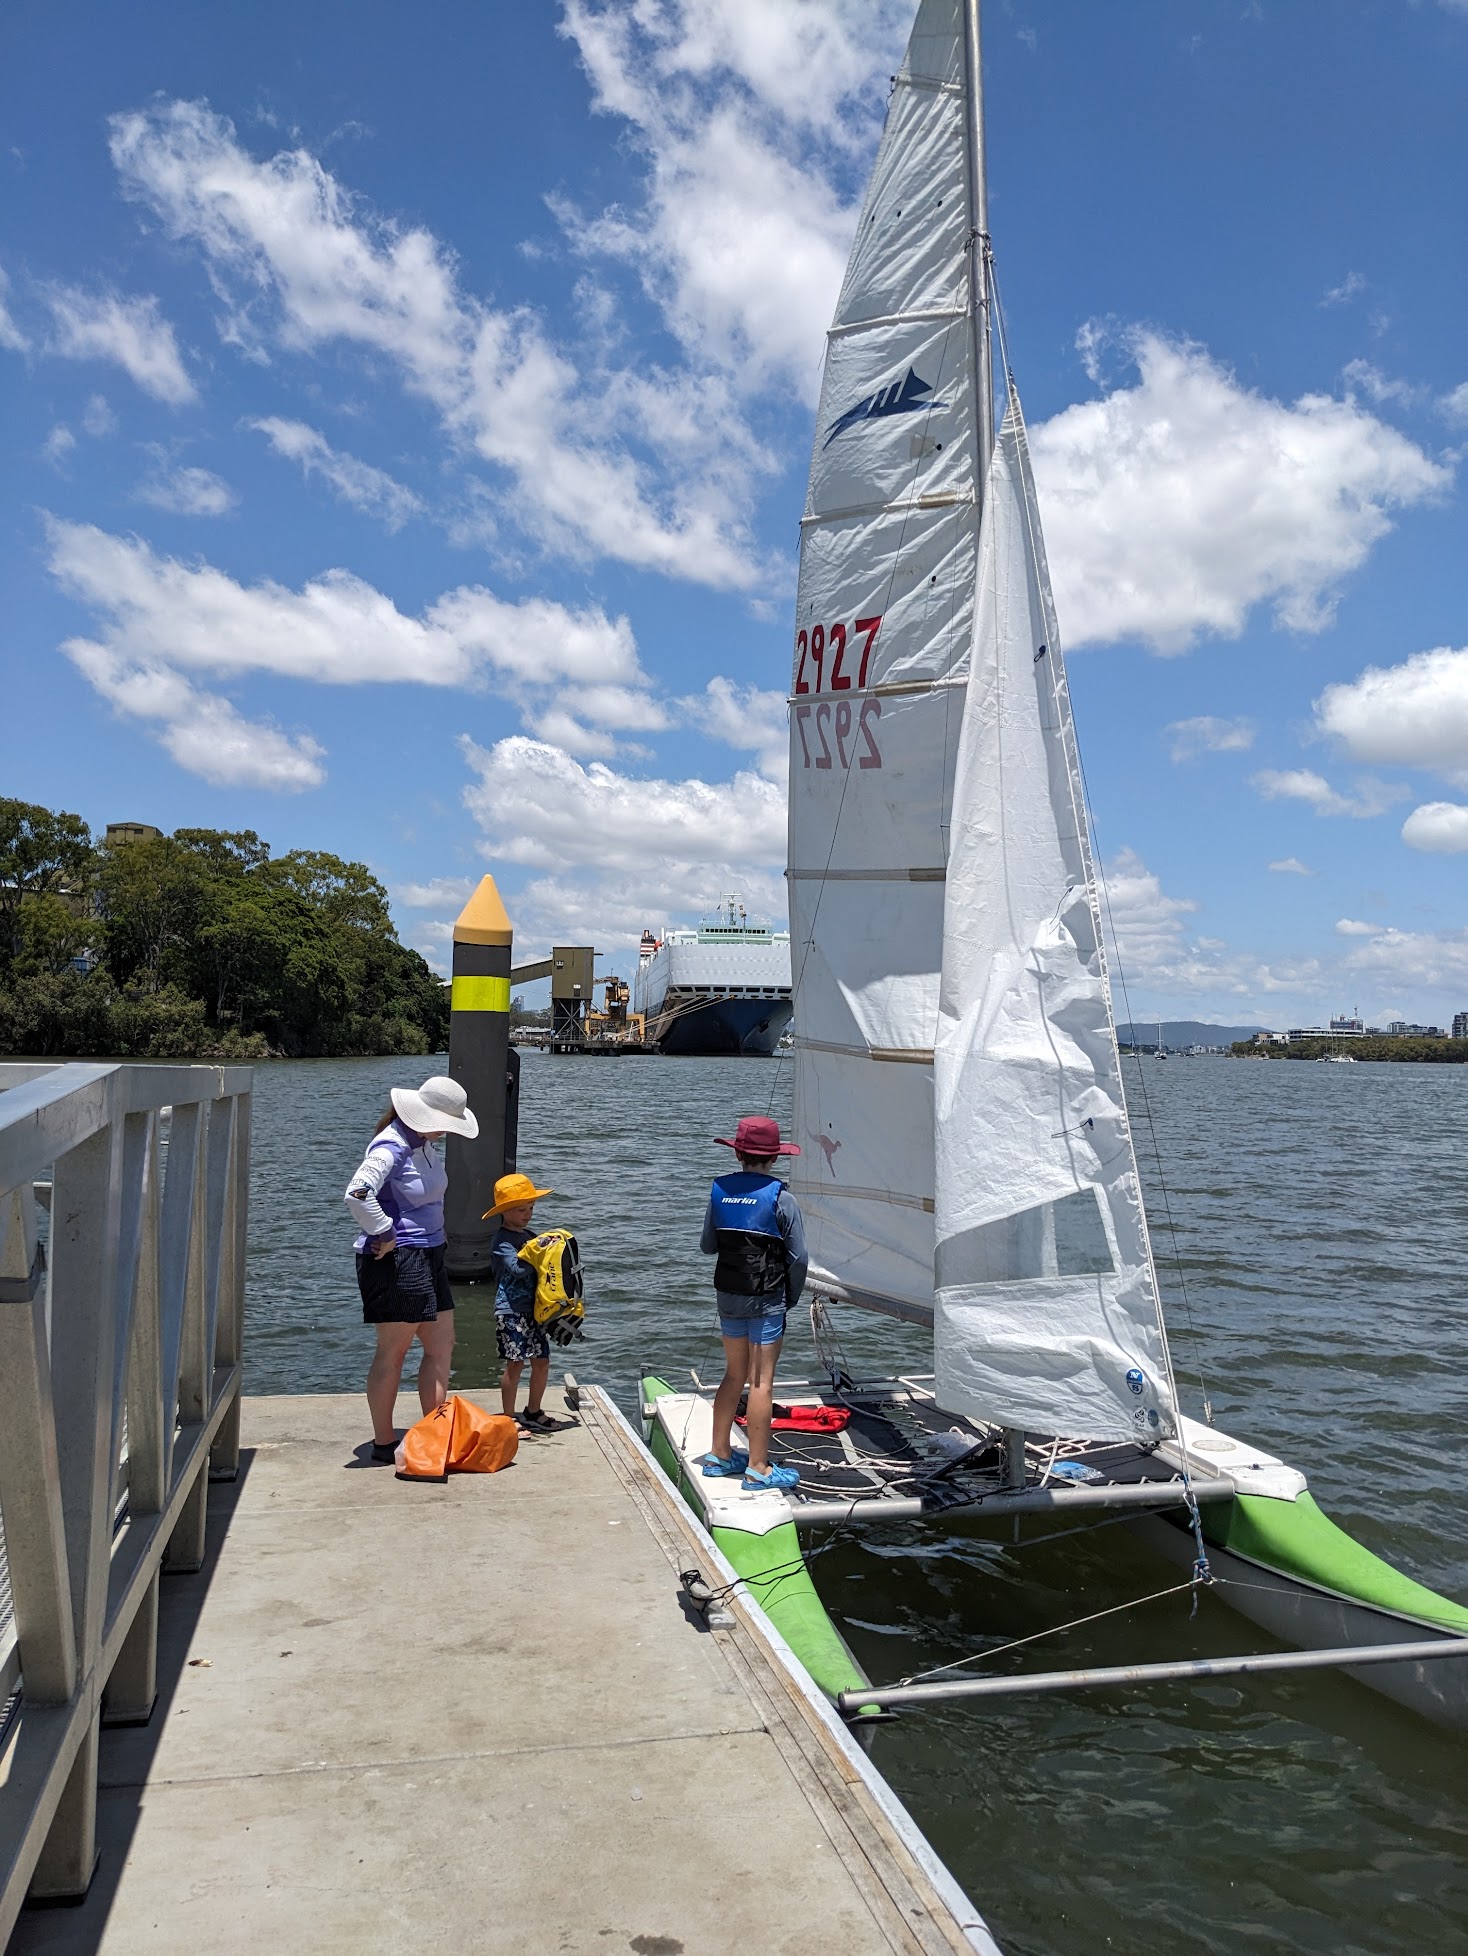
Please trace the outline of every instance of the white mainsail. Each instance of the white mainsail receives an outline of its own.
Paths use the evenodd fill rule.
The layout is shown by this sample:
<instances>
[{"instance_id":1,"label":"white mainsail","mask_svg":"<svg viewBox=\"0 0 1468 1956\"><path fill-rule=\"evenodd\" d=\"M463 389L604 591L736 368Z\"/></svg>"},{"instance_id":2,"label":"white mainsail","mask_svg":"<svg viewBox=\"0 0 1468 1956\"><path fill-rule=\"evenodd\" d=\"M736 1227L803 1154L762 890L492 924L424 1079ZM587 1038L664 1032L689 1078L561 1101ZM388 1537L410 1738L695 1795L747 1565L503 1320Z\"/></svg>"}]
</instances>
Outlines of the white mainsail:
<instances>
[{"instance_id":1,"label":"white mainsail","mask_svg":"<svg viewBox=\"0 0 1468 1956\"><path fill-rule=\"evenodd\" d=\"M972 282L983 225L974 23L966 45L963 0L923 0L898 77L830 336L801 547L791 718L789 880L795 1008L797 1176L817 1289L934 1325L939 1403L1012 1428L1083 1438L1161 1437L1175 1426L1170 1373L1121 1082L1068 701L1017 398L985 465L987 368Z\"/></svg>"},{"instance_id":2,"label":"white mainsail","mask_svg":"<svg viewBox=\"0 0 1468 1956\"><path fill-rule=\"evenodd\" d=\"M1036 1432L1090 1439L1158 1438L1174 1431L1175 1412L1153 1268L1120 1072L1074 733L1018 399L1013 390L991 464L980 540L974 654L956 772L947 883L940 1022L936 1048L936 1364L938 1400L945 1409Z\"/></svg>"},{"instance_id":3,"label":"white mainsail","mask_svg":"<svg viewBox=\"0 0 1468 1956\"><path fill-rule=\"evenodd\" d=\"M803 1205L816 1287L928 1322L933 1306L933 1050L937 1025L948 821L972 631L976 551L974 487L975 409L969 278L972 232L965 150L968 119L959 0L923 0L894 91L829 340L801 548L791 714L789 877L796 1053L795 1130L803 1151L794 1185Z\"/></svg>"}]
</instances>

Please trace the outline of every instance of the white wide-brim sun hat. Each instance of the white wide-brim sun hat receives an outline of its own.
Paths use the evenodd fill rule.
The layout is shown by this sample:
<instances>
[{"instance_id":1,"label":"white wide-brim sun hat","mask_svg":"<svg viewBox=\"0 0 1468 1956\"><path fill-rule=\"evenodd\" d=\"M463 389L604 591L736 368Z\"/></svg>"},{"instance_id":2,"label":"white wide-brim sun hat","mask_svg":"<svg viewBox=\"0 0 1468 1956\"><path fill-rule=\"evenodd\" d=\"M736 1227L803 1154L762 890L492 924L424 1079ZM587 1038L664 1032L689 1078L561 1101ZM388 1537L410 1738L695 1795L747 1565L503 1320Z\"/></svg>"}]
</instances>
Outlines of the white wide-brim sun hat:
<instances>
[{"instance_id":1,"label":"white wide-brim sun hat","mask_svg":"<svg viewBox=\"0 0 1468 1956\"><path fill-rule=\"evenodd\" d=\"M465 1090L458 1082L446 1076L432 1076L419 1089L393 1088L390 1095L395 1114L419 1134L451 1133L471 1139L477 1137L478 1119L468 1107Z\"/></svg>"}]
</instances>

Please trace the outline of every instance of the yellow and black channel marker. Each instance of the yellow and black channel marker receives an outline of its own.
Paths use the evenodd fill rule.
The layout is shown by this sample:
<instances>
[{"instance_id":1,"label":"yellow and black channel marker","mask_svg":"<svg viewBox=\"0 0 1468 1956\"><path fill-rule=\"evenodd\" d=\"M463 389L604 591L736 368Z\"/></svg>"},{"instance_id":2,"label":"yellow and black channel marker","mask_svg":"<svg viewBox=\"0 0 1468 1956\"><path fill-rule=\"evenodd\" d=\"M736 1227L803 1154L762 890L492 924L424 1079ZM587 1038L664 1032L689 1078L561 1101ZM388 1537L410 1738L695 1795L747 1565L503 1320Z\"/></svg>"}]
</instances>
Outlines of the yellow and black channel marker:
<instances>
[{"instance_id":1,"label":"yellow and black channel marker","mask_svg":"<svg viewBox=\"0 0 1468 1956\"><path fill-rule=\"evenodd\" d=\"M497 1221L481 1219L492 1200L493 1185L506 1168L506 1104L508 1084L512 926L492 876L484 876L455 923L453 945L449 1074L462 1085L479 1123L474 1140L449 1135L446 1156L448 1183L445 1204L448 1274L464 1280L487 1275Z\"/></svg>"}]
</instances>

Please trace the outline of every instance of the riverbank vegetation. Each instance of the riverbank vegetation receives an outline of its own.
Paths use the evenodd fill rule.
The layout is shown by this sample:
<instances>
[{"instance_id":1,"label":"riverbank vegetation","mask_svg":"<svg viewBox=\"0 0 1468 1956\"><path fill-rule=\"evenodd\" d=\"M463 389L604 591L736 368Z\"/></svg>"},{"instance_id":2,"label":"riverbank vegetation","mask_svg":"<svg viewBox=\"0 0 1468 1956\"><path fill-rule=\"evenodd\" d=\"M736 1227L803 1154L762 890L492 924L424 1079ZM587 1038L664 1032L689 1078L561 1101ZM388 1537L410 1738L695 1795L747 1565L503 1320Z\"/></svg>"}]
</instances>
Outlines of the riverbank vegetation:
<instances>
[{"instance_id":1,"label":"riverbank vegetation","mask_svg":"<svg viewBox=\"0 0 1468 1956\"><path fill-rule=\"evenodd\" d=\"M255 833L186 829L108 844L96 842L80 817L0 796L0 1052L41 1056L261 1058L425 1053L444 1049L449 1008L444 985L419 955L398 942L385 891L366 868L321 851L293 850L276 857Z\"/></svg>"},{"instance_id":2,"label":"riverbank vegetation","mask_svg":"<svg viewBox=\"0 0 1468 1956\"><path fill-rule=\"evenodd\" d=\"M1232 1057L1271 1060L1316 1060L1338 1056L1360 1061L1457 1063L1468 1062L1468 1039L1397 1036L1354 1036L1350 1038L1293 1040L1286 1044L1273 1043L1262 1045L1249 1041L1236 1042L1229 1049Z\"/></svg>"}]
</instances>

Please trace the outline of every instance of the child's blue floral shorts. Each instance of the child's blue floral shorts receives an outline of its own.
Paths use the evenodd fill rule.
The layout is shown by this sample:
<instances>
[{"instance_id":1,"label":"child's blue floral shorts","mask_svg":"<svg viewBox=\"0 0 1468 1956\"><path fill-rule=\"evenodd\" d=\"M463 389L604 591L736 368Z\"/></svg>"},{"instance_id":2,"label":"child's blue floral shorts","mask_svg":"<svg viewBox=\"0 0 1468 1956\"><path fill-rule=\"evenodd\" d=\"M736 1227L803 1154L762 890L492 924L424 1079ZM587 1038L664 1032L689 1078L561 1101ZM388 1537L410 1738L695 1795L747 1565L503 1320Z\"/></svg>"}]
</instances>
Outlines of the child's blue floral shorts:
<instances>
[{"instance_id":1,"label":"child's blue floral shorts","mask_svg":"<svg viewBox=\"0 0 1468 1956\"><path fill-rule=\"evenodd\" d=\"M513 1363L549 1357L550 1347L546 1332L530 1318L508 1313L497 1313L495 1321L498 1351L502 1362Z\"/></svg>"}]
</instances>

